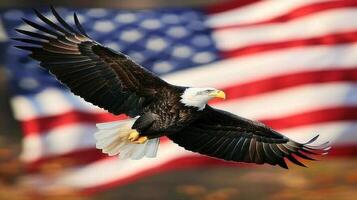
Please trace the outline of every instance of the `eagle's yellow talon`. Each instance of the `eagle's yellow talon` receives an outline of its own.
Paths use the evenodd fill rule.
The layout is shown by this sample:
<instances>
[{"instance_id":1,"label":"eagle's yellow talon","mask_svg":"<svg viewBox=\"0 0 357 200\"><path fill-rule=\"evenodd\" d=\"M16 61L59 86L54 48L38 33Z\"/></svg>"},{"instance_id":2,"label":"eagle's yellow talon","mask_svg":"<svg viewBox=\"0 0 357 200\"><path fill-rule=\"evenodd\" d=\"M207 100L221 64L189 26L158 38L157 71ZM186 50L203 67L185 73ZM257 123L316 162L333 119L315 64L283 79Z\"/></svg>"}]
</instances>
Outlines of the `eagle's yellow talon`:
<instances>
[{"instance_id":1,"label":"eagle's yellow talon","mask_svg":"<svg viewBox=\"0 0 357 200\"><path fill-rule=\"evenodd\" d=\"M136 140L132 142L136 144L141 144L145 143L148 139L148 137L146 136L142 136L140 137Z\"/></svg>"},{"instance_id":2,"label":"eagle's yellow talon","mask_svg":"<svg viewBox=\"0 0 357 200\"><path fill-rule=\"evenodd\" d=\"M144 143L149 139L145 136L140 136L139 133L140 132L138 132L136 130L132 131L129 135L128 140L135 144L142 144Z\"/></svg>"},{"instance_id":3,"label":"eagle's yellow talon","mask_svg":"<svg viewBox=\"0 0 357 200\"><path fill-rule=\"evenodd\" d=\"M139 133L135 130L133 131L129 134L128 140L130 140L132 142L136 141L139 137Z\"/></svg>"}]
</instances>

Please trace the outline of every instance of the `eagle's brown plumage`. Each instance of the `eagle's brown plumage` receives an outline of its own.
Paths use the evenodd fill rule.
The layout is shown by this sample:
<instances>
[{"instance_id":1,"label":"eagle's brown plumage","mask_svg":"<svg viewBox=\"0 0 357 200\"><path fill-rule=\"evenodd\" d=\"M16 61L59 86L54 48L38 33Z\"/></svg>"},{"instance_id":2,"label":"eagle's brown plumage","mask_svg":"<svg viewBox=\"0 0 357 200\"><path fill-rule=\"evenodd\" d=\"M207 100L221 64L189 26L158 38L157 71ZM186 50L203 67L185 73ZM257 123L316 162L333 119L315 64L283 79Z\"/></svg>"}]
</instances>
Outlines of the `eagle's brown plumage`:
<instances>
[{"instance_id":1,"label":"eagle's brown plumage","mask_svg":"<svg viewBox=\"0 0 357 200\"><path fill-rule=\"evenodd\" d=\"M305 166L294 157L313 160L309 155L319 155L327 153L328 149L327 145L313 146L309 145L316 140L317 136L304 144L293 141L268 127L260 123L245 119L227 112L215 109L207 105L203 110L186 106L179 101L186 88L169 84L142 67L125 55L103 46L90 38L85 32L75 13L74 16L76 29L67 24L53 8L50 8L58 23L54 23L36 10L37 17L43 21L44 26L25 19L25 22L40 32L33 32L22 30L16 30L27 37L13 39L29 45L16 46L31 52L30 56L39 61L42 66L55 76L75 94L96 105L116 115L124 113L132 117L141 116L133 123L132 128L138 130L140 134L153 138L166 135L173 141L186 149L206 155L231 161L237 161L261 164L266 163L287 168L285 158L298 165Z\"/></svg>"}]
</instances>

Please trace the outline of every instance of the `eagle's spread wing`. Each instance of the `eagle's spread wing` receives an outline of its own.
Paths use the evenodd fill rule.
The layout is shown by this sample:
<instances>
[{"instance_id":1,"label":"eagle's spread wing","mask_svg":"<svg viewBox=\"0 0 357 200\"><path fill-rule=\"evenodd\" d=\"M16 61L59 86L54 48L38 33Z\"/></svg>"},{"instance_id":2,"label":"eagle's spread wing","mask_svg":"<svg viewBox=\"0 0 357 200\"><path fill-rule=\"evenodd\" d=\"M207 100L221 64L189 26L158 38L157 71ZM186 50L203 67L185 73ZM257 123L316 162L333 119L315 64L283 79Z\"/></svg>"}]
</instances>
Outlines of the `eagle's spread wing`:
<instances>
[{"instance_id":1,"label":"eagle's spread wing","mask_svg":"<svg viewBox=\"0 0 357 200\"><path fill-rule=\"evenodd\" d=\"M88 36L80 24L75 13L74 18L77 30L66 23L59 15L54 8L51 8L53 14L59 23L55 23L36 11L37 16L46 24L42 25L23 19L26 23L40 32L32 32L24 30L17 30L18 32L31 37L23 38L14 38L14 39L31 45L17 47L31 52L30 56L40 62L41 66L48 70L53 74L63 83L70 88L73 93L98 106L105 109L114 114L119 114L124 113L133 116L140 114L142 107L151 101L153 97L160 87L165 86L167 83L134 62L124 54L116 52L99 44Z\"/></svg>"},{"instance_id":2,"label":"eagle's spread wing","mask_svg":"<svg viewBox=\"0 0 357 200\"><path fill-rule=\"evenodd\" d=\"M261 164L266 163L273 165L278 165L284 168L287 168L284 158L285 158L300 166L305 166L301 162L296 159L293 155L306 159L313 160L306 154L315 154L320 155L326 153L329 147L325 144L318 146L310 146L309 144L316 140L317 136L308 142L303 144L293 141L271 129L263 124L239 117L224 111L215 109L207 105L201 118L184 129L180 132L167 136L173 141L186 149L206 155L226 160Z\"/></svg>"}]
</instances>

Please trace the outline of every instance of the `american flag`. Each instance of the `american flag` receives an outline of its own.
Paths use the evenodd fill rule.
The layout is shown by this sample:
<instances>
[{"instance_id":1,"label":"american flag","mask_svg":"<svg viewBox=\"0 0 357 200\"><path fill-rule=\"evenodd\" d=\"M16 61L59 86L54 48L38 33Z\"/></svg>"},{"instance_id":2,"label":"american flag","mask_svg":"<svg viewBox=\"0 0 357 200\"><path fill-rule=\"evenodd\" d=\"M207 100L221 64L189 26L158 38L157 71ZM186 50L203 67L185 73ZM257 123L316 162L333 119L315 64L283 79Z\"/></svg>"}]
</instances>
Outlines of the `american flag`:
<instances>
[{"instance_id":1,"label":"american flag","mask_svg":"<svg viewBox=\"0 0 357 200\"><path fill-rule=\"evenodd\" d=\"M76 11L83 25L90 36L110 48L126 53L139 63L171 83L180 85L217 87L225 91L227 95L226 102L211 102L215 107L227 110L239 115L261 121L297 141L303 142L319 133L322 141L332 141L332 155L357 155L357 149L357 70L357 0L244 1L233 0L228 2L203 8L172 8L148 10L84 9L60 8L60 12L68 22L73 24L72 13ZM96 149L93 134L96 130L95 123L122 119L93 106L72 94L57 81L21 51L15 49L11 41L6 51L6 64L13 93L11 101L15 117L20 123L24 133L22 158L27 166L28 173L27 180L40 186L61 187L69 187L89 192L93 192L128 183L142 177L167 170L197 166L226 163L191 153L164 139L161 144L157 158L136 161L120 160L116 157L108 157ZM17 36L14 28L31 29L21 21L21 16L31 20L36 17L30 9L8 9L1 12L3 24L9 36ZM66 167L50 178L43 175L43 168L59 160L67 163ZM53 19L48 10L44 9L47 17Z\"/></svg>"}]
</instances>

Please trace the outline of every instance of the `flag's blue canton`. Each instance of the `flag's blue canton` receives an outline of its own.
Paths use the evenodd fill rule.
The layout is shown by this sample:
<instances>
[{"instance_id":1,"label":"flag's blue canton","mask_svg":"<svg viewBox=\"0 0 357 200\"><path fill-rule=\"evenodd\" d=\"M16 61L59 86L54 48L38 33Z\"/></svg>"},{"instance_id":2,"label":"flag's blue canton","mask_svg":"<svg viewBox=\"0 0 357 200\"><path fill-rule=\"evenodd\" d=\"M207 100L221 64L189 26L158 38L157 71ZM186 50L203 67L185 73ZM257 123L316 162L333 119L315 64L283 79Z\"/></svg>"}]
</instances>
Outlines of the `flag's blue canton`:
<instances>
[{"instance_id":1,"label":"flag's blue canton","mask_svg":"<svg viewBox=\"0 0 357 200\"><path fill-rule=\"evenodd\" d=\"M210 28L205 25L205 15L200 9L166 9L133 11L94 9L86 9L76 10L80 20L88 33L92 38L113 49L121 51L129 55L137 62L152 71L160 75L191 67L210 63L220 59L216 46L213 40ZM41 69L36 62L26 56L26 52L13 48L14 43L12 42L7 51L7 64L11 76L12 84L16 93L29 94L33 94L41 91L49 86L61 87L59 83L45 71ZM21 16L31 20L36 20L32 10L10 10L2 12L2 18L9 35L18 37L20 35L14 31L14 28L23 28L24 24L21 20ZM66 21L73 24L73 14L74 10L64 9L59 9L59 11ZM48 10L44 12L49 19L54 19Z\"/></svg>"}]
</instances>

